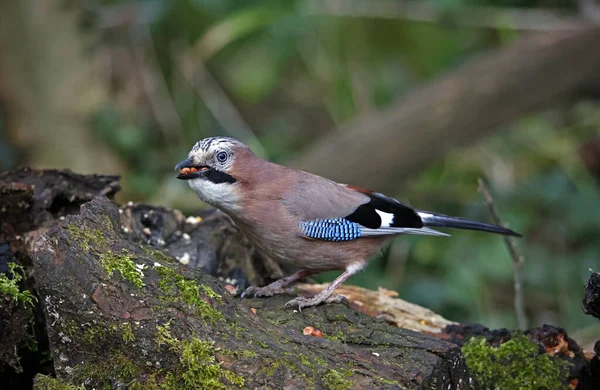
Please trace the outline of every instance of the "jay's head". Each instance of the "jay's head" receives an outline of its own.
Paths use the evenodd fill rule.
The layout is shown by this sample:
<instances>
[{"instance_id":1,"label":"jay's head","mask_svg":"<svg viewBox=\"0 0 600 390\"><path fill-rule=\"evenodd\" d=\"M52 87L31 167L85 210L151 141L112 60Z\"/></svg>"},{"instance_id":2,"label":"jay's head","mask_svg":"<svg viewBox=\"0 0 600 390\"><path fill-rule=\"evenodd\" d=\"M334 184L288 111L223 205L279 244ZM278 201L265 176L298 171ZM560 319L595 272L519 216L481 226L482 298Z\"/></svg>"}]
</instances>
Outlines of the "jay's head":
<instances>
[{"instance_id":1,"label":"jay's head","mask_svg":"<svg viewBox=\"0 0 600 390\"><path fill-rule=\"evenodd\" d=\"M237 207L239 199L239 178L236 174L240 169L241 160L253 154L247 146L237 140L227 137L211 137L198 141L189 152L188 158L175 166L175 170L179 171L177 178L183 180L187 180L190 186L202 200L216 207L226 210L232 210Z\"/></svg>"}]
</instances>

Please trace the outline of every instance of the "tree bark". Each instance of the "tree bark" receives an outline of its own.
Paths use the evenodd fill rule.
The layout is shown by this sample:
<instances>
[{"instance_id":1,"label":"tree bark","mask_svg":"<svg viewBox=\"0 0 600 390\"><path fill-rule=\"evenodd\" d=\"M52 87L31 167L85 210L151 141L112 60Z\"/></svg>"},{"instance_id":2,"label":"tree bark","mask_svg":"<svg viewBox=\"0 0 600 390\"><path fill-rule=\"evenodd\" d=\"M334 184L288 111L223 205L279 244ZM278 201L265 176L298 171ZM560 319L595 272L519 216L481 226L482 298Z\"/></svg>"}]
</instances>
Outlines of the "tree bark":
<instances>
[{"instance_id":1,"label":"tree bark","mask_svg":"<svg viewBox=\"0 0 600 390\"><path fill-rule=\"evenodd\" d=\"M44 303L49 337L57 375L71 383L86 383L101 387L110 384L149 386L167 382L177 387L194 386L210 388L255 387L289 388L330 387L335 383L365 387L389 388L406 387L468 388L468 373L459 348L449 343L415 332L396 328L340 305L307 309L301 313L283 309L283 304L289 297L241 300L233 298L215 279L180 265L172 258L152 248L132 241L122 230L117 206L100 196L82 206L80 214L68 217L37 240L33 252L39 295ZM326 337L302 335L306 326L318 327Z\"/></svg>"},{"instance_id":2,"label":"tree bark","mask_svg":"<svg viewBox=\"0 0 600 390\"><path fill-rule=\"evenodd\" d=\"M176 210L137 204L118 206L106 199L119 189L116 176L85 176L66 171L37 171L26 169L0 174L0 273L6 262L23 264L28 279L18 287L36 294L36 307L17 305L3 291L0 295L0 334L4 336L0 352L0 388L30 388L35 373L50 374L58 377L38 375L34 385L36 389L56 389L67 384L89 388L323 388L464 388L477 385L477 378L470 378L460 347L472 337L482 336L495 348L520 333L504 329L491 331L480 325L454 324L424 308L395 299L393 292L382 290L376 292L346 285L337 291L347 297L351 305L322 305L299 312L282 309L289 296L241 300L228 292L236 283L267 283L270 271L222 214L212 211L186 218ZM540 347L538 352L571 363L567 379L580 390L598 388L599 359L586 353L560 328L546 326L525 332ZM313 294L324 286L303 284L298 287L302 293ZM36 340L38 348L28 351L27 340ZM587 301L593 305L593 292ZM44 354L50 350L52 361Z\"/></svg>"},{"instance_id":3,"label":"tree bark","mask_svg":"<svg viewBox=\"0 0 600 390\"><path fill-rule=\"evenodd\" d=\"M587 88L600 86L600 51L597 46L600 41L600 28L593 27L574 31L531 35L495 52L476 57L456 70L402 97L395 103L380 112L360 118L329 133L300 155L288 163L294 167L319 174L341 182L358 185L380 191L396 190L399 183L434 160L440 159L451 150L503 129L524 114L545 108L576 96Z\"/></svg>"}]
</instances>

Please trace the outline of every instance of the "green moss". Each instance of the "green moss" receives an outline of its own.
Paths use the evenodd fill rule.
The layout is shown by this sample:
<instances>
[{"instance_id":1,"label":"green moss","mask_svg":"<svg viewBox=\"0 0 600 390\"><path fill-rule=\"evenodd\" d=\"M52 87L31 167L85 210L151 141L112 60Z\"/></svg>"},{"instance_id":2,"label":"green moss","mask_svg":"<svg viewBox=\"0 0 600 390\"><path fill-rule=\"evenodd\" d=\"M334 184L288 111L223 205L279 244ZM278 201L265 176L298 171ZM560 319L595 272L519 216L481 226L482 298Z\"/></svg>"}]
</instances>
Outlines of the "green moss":
<instances>
[{"instance_id":1,"label":"green moss","mask_svg":"<svg viewBox=\"0 0 600 390\"><path fill-rule=\"evenodd\" d=\"M314 359L315 363L320 366L324 366L328 364L327 363L324 359L320 358L317 356L315 356Z\"/></svg>"},{"instance_id":2,"label":"green moss","mask_svg":"<svg viewBox=\"0 0 600 390\"><path fill-rule=\"evenodd\" d=\"M112 334L120 335L126 345L127 344L134 341L136 339L132 329L132 326L130 322L121 322L123 323L113 324L109 327Z\"/></svg>"},{"instance_id":3,"label":"green moss","mask_svg":"<svg viewBox=\"0 0 600 390\"><path fill-rule=\"evenodd\" d=\"M100 330L98 327L94 326L95 327L89 327L83 330L83 338L86 342L90 344L94 342L94 340L100 337L104 334L104 331Z\"/></svg>"},{"instance_id":4,"label":"green moss","mask_svg":"<svg viewBox=\"0 0 600 390\"><path fill-rule=\"evenodd\" d=\"M391 380L378 376L374 375L373 378L375 380L380 383L390 385L396 386L400 386L400 384L396 381Z\"/></svg>"},{"instance_id":5,"label":"green moss","mask_svg":"<svg viewBox=\"0 0 600 390\"><path fill-rule=\"evenodd\" d=\"M0 297L10 300L23 307L28 307L26 306L34 307L35 303L37 300L28 290L22 291L21 292L18 284L23 278L21 274L24 272L22 267L16 263L8 263L9 268L8 275L0 272Z\"/></svg>"},{"instance_id":6,"label":"green moss","mask_svg":"<svg viewBox=\"0 0 600 390\"><path fill-rule=\"evenodd\" d=\"M109 352L106 358L100 363L85 363L76 367L72 375L72 381L75 383L89 383L95 385L94 387L106 388L111 389L111 384L117 381L124 383L133 383L142 375L142 370L126 355L121 350L113 353Z\"/></svg>"},{"instance_id":7,"label":"green moss","mask_svg":"<svg viewBox=\"0 0 600 390\"><path fill-rule=\"evenodd\" d=\"M324 338L334 341L339 341L343 343L346 343L347 339L345 334L340 330L338 330L338 331L335 335L323 334Z\"/></svg>"},{"instance_id":8,"label":"green moss","mask_svg":"<svg viewBox=\"0 0 600 390\"><path fill-rule=\"evenodd\" d=\"M116 359L116 363L113 367L114 372L116 372L117 377L125 382L128 382L139 377L141 371L140 371L135 363L125 355L120 352L113 355Z\"/></svg>"},{"instance_id":9,"label":"green moss","mask_svg":"<svg viewBox=\"0 0 600 390\"><path fill-rule=\"evenodd\" d=\"M69 337L80 343L89 344L89 350L102 355L96 355L96 359L89 359L95 363L83 362L75 366L71 378L72 383L88 383L99 389L112 389L111 384L117 382L131 384L139 380L146 367L138 367L137 363L128 354L128 349L123 346L134 341L133 324L129 322L108 322L100 321L84 328L77 325L68 324L61 329L65 332L69 332ZM98 342L110 346L108 350L95 348ZM123 344L119 344L119 339L123 339Z\"/></svg>"},{"instance_id":10,"label":"green moss","mask_svg":"<svg viewBox=\"0 0 600 390\"><path fill-rule=\"evenodd\" d=\"M310 368L310 369L314 369L314 365L306 355L302 354L299 355L301 364Z\"/></svg>"},{"instance_id":11,"label":"green moss","mask_svg":"<svg viewBox=\"0 0 600 390\"><path fill-rule=\"evenodd\" d=\"M135 341L135 336L133 332L132 325L130 322L113 323L111 324L101 322L91 326L86 327L82 332L82 336L85 341L90 344L99 339L105 339L108 337L114 336L121 337L125 344ZM69 332L69 337L73 338L77 338L76 325L74 331Z\"/></svg>"},{"instance_id":12,"label":"green moss","mask_svg":"<svg viewBox=\"0 0 600 390\"><path fill-rule=\"evenodd\" d=\"M56 378L45 375L39 374L34 378L34 382L33 389L36 390L81 390L81 389L85 390L85 387L82 385L78 387L64 382Z\"/></svg>"},{"instance_id":13,"label":"green moss","mask_svg":"<svg viewBox=\"0 0 600 390\"><path fill-rule=\"evenodd\" d=\"M224 320L223 314L200 298L200 291L204 292L207 297L221 301L221 296L215 292L210 287L203 285L199 285L194 279L189 279L170 268L162 266L160 267L155 267L161 278L158 285L160 291L164 294L161 299L171 302L182 302L194 309L196 313L204 319L214 323L218 320Z\"/></svg>"},{"instance_id":14,"label":"green moss","mask_svg":"<svg viewBox=\"0 0 600 390\"><path fill-rule=\"evenodd\" d=\"M92 251L97 252L98 248L104 247L106 244L106 240L104 235L102 231L95 229L91 229L85 225L83 228L78 225L74 224L68 224L67 229L72 239L70 242L76 241L81 249L86 252Z\"/></svg>"},{"instance_id":15,"label":"green moss","mask_svg":"<svg viewBox=\"0 0 600 390\"><path fill-rule=\"evenodd\" d=\"M144 246L144 245L139 247L144 253L144 254L156 261L159 262L171 264L179 264L174 258L159 250L150 246Z\"/></svg>"},{"instance_id":16,"label":"green moss","mask_svg":"<svg viewBox=\"0 0 600 390\"><path fill-rule=\"evenodd\" d=\"M271 361L263 362L261 370L259 370L259 373L263 373L268 376L273 376L275 372L283 363L281 360L274 360L276 361Z\"/></svg>"},{"instance_id":17,"label":"green moss","mask_svg":"<svg viewBox=\"0 0 600 390\"><path fill-rule=\"evenodd\" d=\"M79 324L72 320L66 319L61 319L63 320L58 322L58 326L60 326L62 333L72 339L76 338L76 337L81 329L81 327Z\"/></svg>"},{"instance_id":18,"label":"green moss","mask_svg":"<svg viewBox=\"0 0 600 390\"><path fill-rule=\"evenodd\" d=\"M152 373L145 377L143 382L136 380L129 384L128 385L128 390L160 390L161 388L157 381L156 374Z\"/></svg>"},{"instance_id":19,"label":"green moss","mask_svg":"<svg viewBox=\"0 0 600 390\"><path fill-rule=\"evenodd\" d=\"M538 345L528 339L524 334L518 333L511 339L497 348L488 345L484 338L474 338L470 340L462 348L470 373L482 388L498 388L510 390L515 389L538 389L543 388L549 390L567 389L566 381L568 376L570 363L563 361L558 358L544 354L540 355Z\"/></svg>"},{"instance_id":20,"label":"green moss","mask_svg":"<svg viewBox=\"0 0 600 390\"><path fill-rule=\"evenodd\" d=\"M265 343L259 340L256 340L253 342L262 348L266 349L270 347Z\"/></svg>"},{"instance_id":21,"label":"green moss","mask_svg":"<svg viewBox=\"0 0 600 390\"><path fill-rule=\"evenodd\" d=\"M132 326L130 322L124 322L119 326L122 336L123 340L127 345L130 341L131 342L135 341L135 336L132 330Z\"/></svg>"},{"instance_id":22,"label":"green moss","mask_svg":"<svg viewBox=\"0 0 600 390\"><path fill-rule=\"evenodd\" d=\"M170 329L171 323L171 319L164 325L156 325L157 332L155 340L159 348L164 345L170 346L172 344L177 342L177 339L171 335Z\"/></svg>"},{"instance_id":23,"label":"green moss","mask_svg":"<svg viewBox=\"0 0 600 390\"><path fill-rule=\"evenodd\" d=\"M139 289L140 289L144 286L142 270L138 269L132 259L132 256L124 249L121 254L115 254L111 251L109 251L100 255L100 259L103 266L110 277L111 277L114 271L118 271L122 276L124 278L132 283Z\"/></svg>"},{"instance_id":24,"label":"green moss","mask_svg":"<svg viewBox=\"0 0 600 390\"><path fill-rule=\"evenodd\" d=\"M100 219L102 224L107 230L114 231L114 228L111 219L107 216L109 215L100 215L99 218Z\"/></svg>"},{"instance_id":25,"label":"green moss","mask_svg":"<svg viewBox=\"0 0 600 390\"><path fill-rule=\"evenodd\" d=\"M134 323L125 321L105 321L99 318L98 321L84 326L70 320L62 321L60 327L60 333L77 343L81 344L90 355L89 361L85 359L72 367L73 371L70 375L70 382L78 384L85 383L88 388L105 389L112 389L114 383L124 383L129 385L144 378L144 385L148 379L147 371L153 368L138 367L135 357L130 357L133 351L125 345L135 340L133 329ZM101 344L108 347L102 348L96 348ZM141 388L152 388L147 386Z\"/></svg>"},{"instance_id":26,"label":"green moss","mask_svg":"<svg viewBox=\"0 0 600 390\"><path fill-rule=\"evenodd\" d=\"M234 320L227 325L227 329L229 333L233 334L234 337L238 338L242 338L242 334L246 332L246 329L242 327L238 324L237 320Z\"/></svg>"},{"instance_id":27,"label":"green moss","mask_svg":"<svg viewBox=\"0 0 600 390\"><path fill-rule=\"evenodd\" d=\"M315 389L316 376L320 373L316 370L310 369L311 376L307 375L303 370L301 370L297 364L297 356L288 352L283 352L278 358L263 358L261 362L262 367L258 374L263 374L270 377L274 375L277 370L281 367L287 368L294 377L301 377L305 382L303 386L307 389Z\"/></svg>"},{"instance_id":28,"label":"green moss","mask_svg":"<svg viewBox=\"0 0 600 390\"><path fill-rule=\"evenodd\" d=\"M353 372L351 370L347 370L342 373L331 369L328 369L322 379L324 388L331 390L343 390L351 388L353 385L352 381L344 378L352 376Z\"/></svg>"},{"instance_id":29,"label":"green moss","mask_svg":"<svg viewBox=\"0 0 600 390\"><path fill-rule=\"evenodd\" d=\"M204 285L200 285L200 287L209 298L215 299L219 301L220 302L222 302L222 296L217 293L211 288L208 286Z\"/></svg>"},{"instance_id":30,"label":"green moss","mask_svg":"<svg viewBox=\"0 0 600 390\"><path fill-rule=\"evenodd\" d=\"M189 388L200 389L227 389L233 386L238 387L243 387L245 383L244 378L234 372L222 368L220 364L216 361L215 354L219 349L214 346L214 342L201 340L193 336L190 340L179 340L172 336L169 329L171 324L168 323L163 326L157 326L157 342L159 346L165 345L179 357L180 367L168 372L163 383L161 384L161 388L170 389L185 389Z\"/></svg>"}]
</instances>

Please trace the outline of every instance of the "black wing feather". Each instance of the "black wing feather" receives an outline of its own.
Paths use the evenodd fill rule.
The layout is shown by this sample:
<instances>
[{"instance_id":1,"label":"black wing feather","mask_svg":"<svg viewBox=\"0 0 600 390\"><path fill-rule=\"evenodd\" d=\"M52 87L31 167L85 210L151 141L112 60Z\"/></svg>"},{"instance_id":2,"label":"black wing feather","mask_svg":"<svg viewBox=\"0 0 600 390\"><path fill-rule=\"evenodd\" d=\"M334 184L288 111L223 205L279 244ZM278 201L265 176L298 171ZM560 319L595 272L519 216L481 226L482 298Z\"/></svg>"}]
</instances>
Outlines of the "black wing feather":
<instances>
[{"instance_id":1,"label":"black wing feather","mask_svg":"<svg viewBox=\"0 0 600 390\"><path fill-rule=\"evenodd\" d=\"M350 221L372 229L376 229L381 227L382 221L380 216L377 212L377 210L394 215L393 221L390 227L407 228L422 228L424 225L419 215L411 208L401 203L395 199L391 198L379 193L363 192L370 197L371 201L360 206L350 215L344 218Z\"/></svg>"}]
</instances>

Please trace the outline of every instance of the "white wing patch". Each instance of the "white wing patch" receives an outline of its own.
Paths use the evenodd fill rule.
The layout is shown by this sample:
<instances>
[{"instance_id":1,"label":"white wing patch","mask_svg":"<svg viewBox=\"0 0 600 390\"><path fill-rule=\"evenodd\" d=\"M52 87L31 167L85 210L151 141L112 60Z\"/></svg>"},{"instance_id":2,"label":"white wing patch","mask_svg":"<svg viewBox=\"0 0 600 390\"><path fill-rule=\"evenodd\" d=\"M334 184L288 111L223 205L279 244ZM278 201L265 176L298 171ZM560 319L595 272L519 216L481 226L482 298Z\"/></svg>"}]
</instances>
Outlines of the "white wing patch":
<instances>
[{"instance_id":1,"label":"white wing patch","mask_svg":"<svg viewBox=\"0 0 600 390\"><path fill-rule=\"evenodd\" d=\"M381 228L389 228L393 222L394 216L395 215L391 213L387 213L380 210L375 210L380 217L382 222L381 223Z\"/></svg>"}]
</instances>

